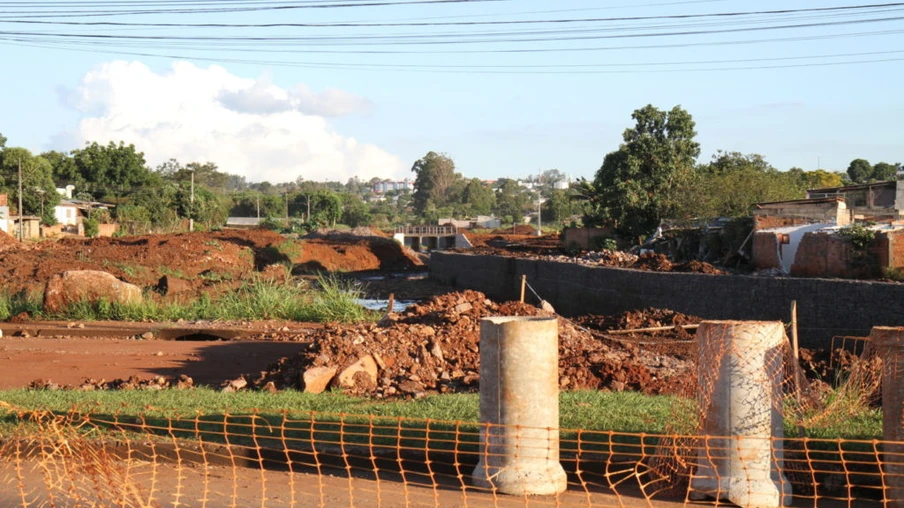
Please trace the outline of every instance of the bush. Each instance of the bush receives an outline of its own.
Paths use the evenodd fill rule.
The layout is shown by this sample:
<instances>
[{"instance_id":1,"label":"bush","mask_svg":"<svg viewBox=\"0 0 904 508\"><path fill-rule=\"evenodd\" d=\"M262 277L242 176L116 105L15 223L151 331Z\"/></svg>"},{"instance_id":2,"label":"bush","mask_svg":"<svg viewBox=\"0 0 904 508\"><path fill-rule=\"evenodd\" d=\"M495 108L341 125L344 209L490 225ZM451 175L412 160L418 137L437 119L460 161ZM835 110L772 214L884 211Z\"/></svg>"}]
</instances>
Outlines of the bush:
<instances>
[{"instance_id":1,"label":"bush","mask_svg":"<svg viewBox=\"0 0 904 508\"><path fill-rule=\"evenodd\" d=\"M591 239L590 244L590 249L596 251L603 250L614 251L618 250L618 246L616 240L612 238L608 237L596 237Z\"/></svg>"},{"instance_id":2,"label":"bush","mask_svg":"<svg viewBox=\"0 0 904 508\"><path fill-rule=\"evenodd\" d=\"M83 222L85 236L91 238L97 237L99 234L99 220L92 218L85 218Z\"/></svg>"}]
</instances>

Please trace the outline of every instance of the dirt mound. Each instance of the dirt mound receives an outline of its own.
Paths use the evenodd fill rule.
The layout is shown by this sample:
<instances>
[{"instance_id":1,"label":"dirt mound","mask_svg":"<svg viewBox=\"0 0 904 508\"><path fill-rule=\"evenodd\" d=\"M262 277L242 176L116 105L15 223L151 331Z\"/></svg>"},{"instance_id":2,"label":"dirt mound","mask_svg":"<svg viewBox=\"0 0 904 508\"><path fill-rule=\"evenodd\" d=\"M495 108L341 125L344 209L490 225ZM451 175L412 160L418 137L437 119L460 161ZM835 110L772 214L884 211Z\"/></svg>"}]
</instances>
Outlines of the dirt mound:
<instances>
[{"instance_id":1,"label":"dirt mound","mask_svg":"<svg viewBox=\"0 0 904 508\"><path fill-rule=\"evenodd\" d=\"M6 233L7 232L0 231L0 249L4 249L6 247L11 247L16 246L20 243L14 237Z\"/></svg>"},{"instance_id":2,"label":"dirt mound","mask_svg":"<svg viewBox=\"0 0 904 508\"><path fill-rule=\"evenodd\" d=\"M251 381L260 388L272 382L277 388L303 388L301 378L306 370L316 367L335 367L339 373L369 355L380 368L375 383L361 382L344 389L347 393L380 397L418 397L424 394L475 391L479 380L479 324L482 317L506 315L544 315L542 310L517 302L495 304L479 292L466 291L435 297L428 302L410 307L402 314L389 316L382 323L351 326L331 325L310 337L314 340L296 357L282 359ZM634 346L598 340L589 333L559 318L560 387L570 389L638 390L647 393L684 393L696 381L690 362L644 351Z\"/></svg>"},{"instance_id":3,"label":"dirt mound","mask_svg":"<svg viewBox=\"0 0 904 508\"><path fill-rule=\"evenodd\" d=\"M298 270L304 272L333 271L352 272L378 270L393 271L406 271L422 267L423 263L414 252L391 239L378 236L365 237L339 234L326 237L307 238L299 243L301 254L292 260L300 265Z\"/></svg>"},{"instance_id":4,"label":"dirt mound","mask_svg":"<svg viewBox=\"0 0 904 508\"><path fill-rule=\"evenodd\" d=\"M672 271L677 272L687 272L694 273L713 274L720 275L725 274L725 272L708 263L694 260L673 266Z\"/></svg>"},{"instance_id":5,"label":"dirt mound","mask_svg":"<svg viewBox=\"0 0 904 508\"><path fill-rule=\"evenodd\" d=\"M641 255L640 255L632 267L638 269L645 270L666 272L671 271L673 266L666 256L662 254L650 253L646 253Z\"/></svg>"},{"instance_id":6,"label":"dirt mound","mask_svg":"<svg viewBox=\"0 0 904 508\"><path fill-rule=\"evenodd\" d=\"M317 269L326 271L405 270L422 266L420 259L390 239L375 235L364 237L348 234L333 241L330 236L296 242L269 230L258 229L197 233L169 234L87 239L71 237L34 243L20 244L14 240L10 247L3 247L4 238L0 236L0 283L8 291L41 290L51 277L68 270L95 270L107 272L119 279L143 287L156 286L163 275L186 281L194 292L237 284L273 264L307 263Z\"/></svg>"},{"instance_id":7,"label":"dirt mound","mask_svg":"<svg viewBox=\"0 0 904 508\"><path fill-rule=\"evenodd\" d=\"M305 239L320 239L343 240L352 240L368 238L386 238L390 237L381 231L367 227L358 227L350 229L321 229L311 232L303 237Z\"/></svg>"}]
</instances>

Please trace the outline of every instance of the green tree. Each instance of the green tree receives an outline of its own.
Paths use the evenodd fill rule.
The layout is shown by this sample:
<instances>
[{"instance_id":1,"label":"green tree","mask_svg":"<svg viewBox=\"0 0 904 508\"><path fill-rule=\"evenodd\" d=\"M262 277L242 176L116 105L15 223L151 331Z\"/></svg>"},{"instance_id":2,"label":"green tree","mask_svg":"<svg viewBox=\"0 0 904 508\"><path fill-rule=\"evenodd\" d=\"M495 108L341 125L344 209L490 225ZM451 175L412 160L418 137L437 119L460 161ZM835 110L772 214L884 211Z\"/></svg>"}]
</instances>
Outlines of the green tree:
<instances>
[{"instance_id":1,"label":"green tree","mask_svg":"<svg viewBox=\"0 0 904 508\"><path fill-rule=\"evenodd\" d=\"M650 104L632 113L636 125L623 133L624 141L617 151L609 153L595 176L593 187L597 193L598 207L592 221L612 226L623 236L635 238L651 233L664 217L674 217L682 211L678 207L683 189L693 177L695 160L701 150L695 139L695 124L690 114L678 106L669 111L661 111Z\"/></svg>"},{"instance_id":2,"label":"green tree","mask_svg":"<svg viewBox=\"0 0 904 508\"><path fill-rule=\"evenodd\" d=\"M858 158L851 161L847 170L847 174L854 183L866 183L873 179L873 167L867 160Z\"/></svg>"},{"instance_id":3,"label":"green tree","mask_svg":"<svg viewBox=\"0 0 904 508\"><path fill-rule=\"evenodd\" d=\"M13 204L17 205L19 197L19 185L18 176L20 163L22 176L22 192L23 210L17 211L22 215L32 215L42 217L42 222L48 225L54 222L49 219L53 215L46 212L53 209L59 203L61 199L51 175L52 169L50 163L41 156L34 156L29 150L19 147L5 147L0 153L0 185L9 196Z\"/></svg>"},{"instance_id":4,"label":"green tree","mask_svg":"<svg viewBox=\"0 0 904 508\"><path fill-rule=\"evenodd\" d=\"M133 188L148 185L152 180L151 172L146 166L144 154L136 150L134 145L125 145L122 141L118 145L112 142L105 146L94 142L81 149L73 150L72 155L74 170L68 182L80 189L86 189L98 197L111 194L120 194Z\"/></svg>"},{"instance_id":5,"label":"green tree","mask_svg":"<svg viewBox=\"0 0 904 508\"><path fill-rule=\"evenodd\" d=\"M431 151L414 163L411 170L416 174L414 185L415 191L413 197L413 204L415 213L422 216L432 203L437 209L455 200L450 191L460 175L456 174L454 161L445 154L438 154Z\"/></svg>"},{"instance_id":6,"label":"green tree","mask_svg":"<svg viewBox=\"0 0 904 508\"><path fill-rule=\"evenodd\" d=\"M483 184L478 178L473 178L468 181L461 192L461 196L460 200L462 204L469 205L471 213L485 215L491 213L496 203L496 196L491 187Z\"/></svg>"},{"instance_id":7,"label":"green tree","mask_svg":"<svg viewBox=\"0 0 904 508\"><path fill-rule=\"evenodd\" d=\"M6 145L7 140L8 142L8 138L2 135L2 133L0 133L0 150L2 150Z\"/></svg>"},{"instance_id":8,"label":"green tree","mask_svg":"<svg viewBox=\"0 0 904 508\"><path fill-rule=\"evenodd\" d=\"M520 221L528 206L528 197L519 183L514 180L506 178L502 178L496 181L496 204L494 212L497 217L512 216L514 221Z\"/></svg>"},{"instance_id":9,"label":"green tree","mask_svg":"<svg viewBox=\"0 0 904 508\"><path fill-rule=\"evenodd\" d=\"M872 178L878 181L882 181L895 180L900 169L900 164L892 164L884 162L878 162L873 168L873 173Z\"/></svg>"},{"instance_id":10,"label":"green tree","mask_svg":"<svg viewBox=\"0 0 904 508\"><path fill-rule=\"evenodd\" d=\"M542 205L541 210L542 221L549 224L560 223L564 221L571 216L582 213L581 204L571 198L570 192L566 190L558 189L549 192L546 202Z\"/></svg>"},{"instance_id":11,"label":"green tree","mask_svg":"<svg viewBox=\"0 0 904 508\"><path fill-rule=\"evenodd\" d=\"M343 197L343 209L341 222L352 227L366 226L370 224L371 219L370 206L366 203L356 194L345 194Z\"/></svg>"}]
</instances>

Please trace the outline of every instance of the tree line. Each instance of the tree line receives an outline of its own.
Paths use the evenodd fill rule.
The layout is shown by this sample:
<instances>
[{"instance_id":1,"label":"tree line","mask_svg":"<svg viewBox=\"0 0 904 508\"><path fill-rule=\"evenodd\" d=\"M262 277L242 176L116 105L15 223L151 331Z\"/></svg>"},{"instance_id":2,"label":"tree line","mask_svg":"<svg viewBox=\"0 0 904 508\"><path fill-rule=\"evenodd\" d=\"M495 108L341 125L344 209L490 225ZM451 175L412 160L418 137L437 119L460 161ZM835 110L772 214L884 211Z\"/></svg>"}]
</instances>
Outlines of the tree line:
<instances>
[{"instance_id":1,"label":"tree line","mask_svg":"<svg viewBox=\"0 0 904 508\"><path fill-rule=\"evenodd\" d=\"M511 226L539 209L542 223L562 226L582 221L583 225L609 227L622 238L637 239L653 232L662 220L689 221L716 217L747 217L754 203L805 198L806 190L893 179L902 173L902 164L853 159L845 173L795 168L780 172L761 155L717 151L707 163L697 163L701 150L692 116L678 105L667 111L648 105L632 112L633 126L625 130L618 148L605 156L593 179L581 179L566 186L567 176L554 168L520 180L501 178L491 181L463 177L449 155L431 151L413 163L414 189L375 193L374 186L381 179L316 182L300 178L287 183L249 182L242 176L220 171L215 162L180 162L172 158L152 169L134 145L90 143L68 152L49 151L36 155L24 148L7 146L7 139L0 134L0 193L8 193L12 210L17 208L19 167L22 171L23 215L38 215L46 225L55 223L53 209L62 199L56 188L74 186L74 199L115 204L106 220L116 220L126 233L179 231L189 217L202 228L221 227L229 216L258 217L272 227L290 232L340 225L386 228L407 224L431 224L444 217L465 218L491 214Z\"/></svg>"},{"instance_id":2,"label":"tree line","mask_svg":"<svg viewBox=\"0 0 904 508\"><path fill-rule=\"evenodd\" d=\"M807 171L795 167L785 171L776 170L762 155L717 151L707 163L696 163L701 152L692 116L678 105L667 111L648 105L633 112L634 126L626 129L618 149L607 154L593 180L580 180L575 187L575 196L585 204L584 225L610 227L622 238L637 239L652 233L664 219L680 222L719 217L747 217L755 203L790 200L804 198L808 189L834 188L849 184L896 179L902 170L901 165L881 162L873 166L861 158L852 161L846 173L821 170Z\"/></svg>"}]
</instances>

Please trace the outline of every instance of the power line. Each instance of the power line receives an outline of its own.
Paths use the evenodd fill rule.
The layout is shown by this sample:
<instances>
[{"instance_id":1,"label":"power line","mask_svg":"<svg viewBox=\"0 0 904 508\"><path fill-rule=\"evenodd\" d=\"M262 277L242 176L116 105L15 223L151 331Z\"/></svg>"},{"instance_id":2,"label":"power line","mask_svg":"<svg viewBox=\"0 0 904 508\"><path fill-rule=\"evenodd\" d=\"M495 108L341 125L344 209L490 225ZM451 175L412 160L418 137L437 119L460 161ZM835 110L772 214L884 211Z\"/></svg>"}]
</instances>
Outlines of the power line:
<instances>
[{"instance_id":1,"label":"power line","mask_svg":"<svg viewBox=\"0 0 904 508\"><path fill-rule=\"evenodd\" d=\"M283 27L306 28L343 27L409 27L510 25L539 24L605 23L612 22L663 20L681 20L711 18L736 18L754 16L773 16L806 13L827 13L848 11L885 10L904 7L904 2L891 3L811 8L688 14L583 18L524 20L472 21L444 22L347 22L293 23L284 22L274 23L147 23L98 21L56 21L34 20L2 20L6 23L76 26L117 26L142 27L215 28L276 28Z\"/></svg>"},{"instance_id":2,"label":"power line","mask_svg":"<svg viewBox=\"0 0 904 508\"><path fill-rule=\"evenodd\" d=\"M655 32L579 35L576 31L551 33L545 31L523 32L518 34L485 32L480 33L439 35L431 34L406 34L402 35L326 37L298 36L178 36L156 35L120 35L89 33L77 33L0 31L0 36L30 37L58 39L98 39L110 41L153 41L206 42L302 43L315 46L329 40L331 45L408 45L412 44L427 45L453 45L483 43L518 43L639 38L691 36L827 27L891 22L904 20L904 16L885 17L838 21L826 21L777 25Z\"/></svg>"},{"instance_id":3,"label":"power line","mask_svg":"<svg viewBox=\"0 0 904 508\"><path fill-rule=\"evenodd\" d=\"M26 11L23 16L20 11L0 11L0 14L13 15L17 17L28 18L56 17L60 18L83 17L99 17L108 16L168 14L208 14L277 11L288 11L306 9L354 8L417 5L463 4L467 3L506 2L513 0L378 0L361 2L341 2L287 3L283 2L279 5L253 5L234 7L187 8L177 8L131 10L77 11L78 6L68 3L56 5L60 7L65 7L65 10L47 11Z\"/></svg>"}]
</instances>

